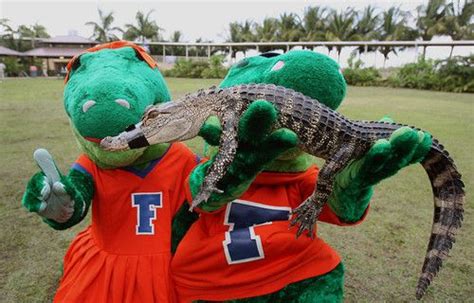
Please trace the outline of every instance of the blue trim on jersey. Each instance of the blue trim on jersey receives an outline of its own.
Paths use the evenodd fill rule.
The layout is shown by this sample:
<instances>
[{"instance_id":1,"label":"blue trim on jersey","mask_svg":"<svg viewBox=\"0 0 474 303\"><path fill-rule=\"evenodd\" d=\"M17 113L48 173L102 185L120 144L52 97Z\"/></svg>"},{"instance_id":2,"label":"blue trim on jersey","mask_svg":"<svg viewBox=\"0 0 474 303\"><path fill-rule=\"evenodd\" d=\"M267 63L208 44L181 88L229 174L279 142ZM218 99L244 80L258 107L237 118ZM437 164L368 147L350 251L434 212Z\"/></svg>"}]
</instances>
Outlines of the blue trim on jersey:
<instances>
[{"instance_id":1,"label":"blue trim on jersey","mask_svg":"<svg viewBox=\"0 0 474 303\"><path fill-rule=\"evenodd\" d=\"M143 169L139 169L135 167L131 166L129 166L118 168L129 172L130 172L141 178L145 178L156 166L164 157L170 149L172 145L171 143L168 148L163 154L162 156L149 162L149 164Z\"/></svg>"},{"instance_id":2,"label":"blue trim on jersey","mask_svg":"<svg viewBox=\"0 0 474 303\"><path fill-rule=\"evenodd\" d=\"M88 175L92 178L92 174L85 168L80 164L76 162L72 165L71 169L73 169Z\"/></svg>"},{"instance_id":3,"label":"blue trim on jersey","mask_svg":"<svg viewBox=\"0 0 474 303\"><path fill-rule=\"evenodd\" d=\"M195 156L195 160L198 165L201 161L201 157L200 156L196 154Z\"/></svg>"}]
</instances>

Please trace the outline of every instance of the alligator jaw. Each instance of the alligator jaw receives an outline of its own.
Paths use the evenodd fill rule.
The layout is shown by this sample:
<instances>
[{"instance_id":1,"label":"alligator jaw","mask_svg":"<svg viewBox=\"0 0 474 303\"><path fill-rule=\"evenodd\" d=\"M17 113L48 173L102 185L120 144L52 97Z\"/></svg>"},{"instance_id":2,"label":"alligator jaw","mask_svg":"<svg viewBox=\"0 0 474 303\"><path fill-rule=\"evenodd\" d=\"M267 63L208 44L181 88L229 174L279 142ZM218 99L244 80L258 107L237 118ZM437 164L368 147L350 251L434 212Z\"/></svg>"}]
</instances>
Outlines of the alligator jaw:
<instances>
[{"instance_id":1,"label":"alligator jaw","mask_svg":"<svg viewBox=\"0 0 474 303\"><path fill-rule=\"evenodd\" d=\"M148 141L142 131L140 127L142 123L138 123L134 129L120 133L118 136L112 137L108 136L101 140L100 145L104 150L111 151L119 151L124 150L135 149L148 146L150 145Z\"/></svg>"},{"instance_id":2,"label":"alligator jaw","mask_svg":"<svg viewBox=\"0 0 474 303\"><path fill-rule=\"evenodd\" d=\"M108 136L101 140L100 145L101 148L108 151L115 151L128 150L129 148L128 144L124 139L123 141L123 137L119 135L120 136L112 137Z\"/></svg>"}]
</instances>

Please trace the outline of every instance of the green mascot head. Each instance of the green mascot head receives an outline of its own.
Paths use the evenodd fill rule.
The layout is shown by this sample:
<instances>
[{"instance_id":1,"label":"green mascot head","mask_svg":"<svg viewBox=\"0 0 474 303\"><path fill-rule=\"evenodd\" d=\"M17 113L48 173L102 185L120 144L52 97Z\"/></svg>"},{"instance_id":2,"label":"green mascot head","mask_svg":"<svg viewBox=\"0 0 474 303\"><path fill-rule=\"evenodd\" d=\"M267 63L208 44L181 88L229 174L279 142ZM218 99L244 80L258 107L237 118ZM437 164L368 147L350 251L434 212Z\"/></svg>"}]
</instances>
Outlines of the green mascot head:
<instances>
[{"instance_id":1,"label":"green mascot head","mask_svg":"<svg viewBox=\"0 0 474 303\"><path fill-rule=\"evenodd\" d=\"M334 60L327 56L310 51L294 50L281 55L274 53L265 53L259 56L251 57L243 59L232 67L223 81L220 85L222 87L228 87L241 84L258 83L265 83L278 85L290 88L312 98L317 100L331 108L336 109L340 105L346 94L346 84L344 78L338 65Z\"/></svg>"},{"instance_id":2,"label":"green mascot head","mask_svg":"<svg viewBox=\"0 0 474 303\"><path fill-rule=\"evenodd\" d=\"M117 135L129 126L139 122L146 109L154 104L169 101L170 97L168 89L162 76L158 70L156 63L142 48L132 43L124 41L119 41L100 45L89 50L85 53L72 59L68 65L67 84L64 93L64 106L69 117L74 134L82 150L95 162L102 168L112 168L143 163L158 156L166 149L167 145L161 145L135 150L120 152L111 152L103 151L98 144L103 137Z\"/></svg>"}]
</instances>

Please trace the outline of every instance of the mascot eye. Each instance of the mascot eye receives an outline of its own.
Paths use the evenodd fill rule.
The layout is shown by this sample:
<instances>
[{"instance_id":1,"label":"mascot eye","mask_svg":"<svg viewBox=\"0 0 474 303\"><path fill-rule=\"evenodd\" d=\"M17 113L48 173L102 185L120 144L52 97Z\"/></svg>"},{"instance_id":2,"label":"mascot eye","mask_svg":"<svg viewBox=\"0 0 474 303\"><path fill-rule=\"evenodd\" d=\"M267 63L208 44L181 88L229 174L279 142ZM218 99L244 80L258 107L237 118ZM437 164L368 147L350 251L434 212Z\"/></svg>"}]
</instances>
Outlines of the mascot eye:
<instances>
[{"instance_id":1,"label":"mascot eye","mask_svg":"<svg viewBox=\"0 0 474 303\"><path fill-rule=\"evenodd\" d=\"M275 57L280 55L279 53L273 52L268 52L260 54L260 56L267 58L270 58Z\"/></svg>"},{"instance_id":2,"label":"mascot eye","mask_svg":"<svg viewBox=\"0 0 474 303\"><path fill-rule=\"evenodd\" d=\"M136 57L141 61L145 61L143 57L138 51L139 50L134 49Z\"/></svg>"},{"instance_id":3,"label":"mascot eye","mask_svg":"<svg viewBox=\"0 0 474 303\"><path fill-rule=\"evenodd\" d=\"M271 71L277 71L283 68L285 64L284 61L279 61L272 67Z\"/></svg>"},{"instance_id":4,"label":"mascot eye","mask_svg":"<svg viewBox=\"0 0 474 303\"><path fill-rule=\"evenodd\" d=\"M89 100L85 102L82 107L83 112L86 113L90 108L96 104L97 103L93 100Z\"/></svg>"},{"instance_id":5,"label":"mascot eye","mask_svg":"<svg viewBox=\"0 0 474 303\"><path fill-rule=\"evenodd\" d=\"M249 64L249 60L248 59L244 59L240 61L236 64L236 68L237 67L241 68L247 66Z\"/></svg>"},{"instance_id":6,"label":"mascot eye","mask_svg":"<svg viewBox=\"0 0 474 303\"><path fill-rule=\"evenodd\" d=\"M71 71L73 71L79 68L81 64L80 59L82 55L79 55L74 61L71 67Z\"/></svg>"},{"instance_id":7,"label":"mascot eye","mask_svg":"<svg viewBox=\"0 0 474 303\"><path fill-rule=\"evenodd\" d=\"M115 102L120 105L128 109L130 109L130 104L127 100L123 99L116 99Z\"/></svg>"}]
</instances>

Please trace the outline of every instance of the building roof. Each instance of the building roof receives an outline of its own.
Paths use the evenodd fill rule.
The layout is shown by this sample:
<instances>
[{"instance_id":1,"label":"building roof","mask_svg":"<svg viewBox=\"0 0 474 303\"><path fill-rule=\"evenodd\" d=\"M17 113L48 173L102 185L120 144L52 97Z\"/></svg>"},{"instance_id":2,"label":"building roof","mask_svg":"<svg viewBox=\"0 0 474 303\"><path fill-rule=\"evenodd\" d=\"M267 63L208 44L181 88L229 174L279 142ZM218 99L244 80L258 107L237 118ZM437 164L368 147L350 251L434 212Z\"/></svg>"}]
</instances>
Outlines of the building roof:
<instances>
[{"instance_id":1,"label":"building roof","mask_svg":"<svg viewBox=\"0 0 474 303\"><path fill-rule=\"evenodd\" d=\"M75 48L43 47L39 47L41 48L36 48L25 52L24 51L23 56L37 57L52 58L59 57L71 58L78 54L82 53L87 49L85 48Z\"/></svg>"},{"instance_id":2,"label":"building roof","mask_svg":"<svg viewBox=\"0 0 474 303\"><path fill-rule=\"evenodd\" d=\"M75 35L67 35L63 36L57 36L50 38L41 39L42 44L43 43L58 44L97 44L100 42L93 40L91 40L87 38Z\"/></svg>"},{"instance_id":3,"label":"building roof","mask_svg":"<svg viewBox=\"0 0 474 303\"><path fill-rule=\"evenodd\" d=\"M1 46L0 47L0 56L23 56L23 54L14 50Z\"/></svg>"}]
</instances>

